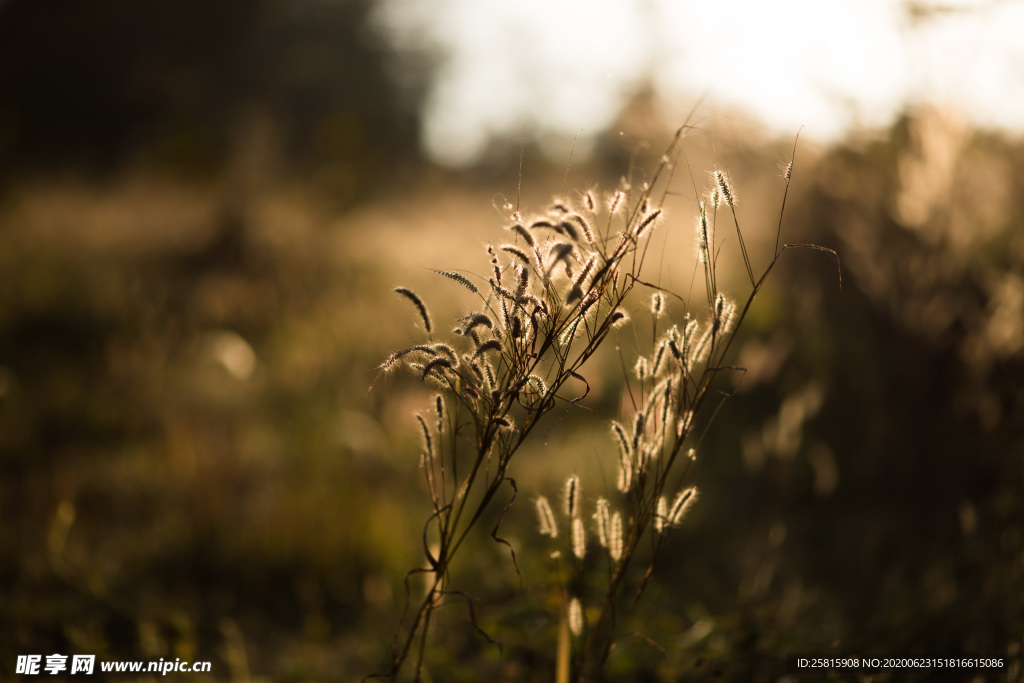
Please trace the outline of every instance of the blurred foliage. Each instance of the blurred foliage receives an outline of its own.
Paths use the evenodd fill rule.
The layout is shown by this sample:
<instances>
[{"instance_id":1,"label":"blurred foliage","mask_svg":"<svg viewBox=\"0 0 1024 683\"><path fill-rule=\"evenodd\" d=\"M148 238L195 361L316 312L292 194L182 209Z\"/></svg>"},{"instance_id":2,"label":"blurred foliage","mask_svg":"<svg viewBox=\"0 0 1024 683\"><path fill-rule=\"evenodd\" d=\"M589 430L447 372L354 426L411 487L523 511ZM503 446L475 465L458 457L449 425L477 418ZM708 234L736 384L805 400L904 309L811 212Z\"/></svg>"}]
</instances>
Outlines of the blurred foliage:
<instances>
[{"instance_id":1,"label":"blurred foliage","mask_svg":"<svg viewBox=\"0 0 1024 683\"><path fill-rule=\"evenodd\" d=\"M309 173L323 188L348 203L390 181L416 156L420 73L430 68L430 59L398 65L370 23L370 0L159 0L155 2L96 0L68 3L45 0L7 0L0 4L0 160L6 180L20 173L80 170L105 172L138 163L167 170L185 179L214 177L237 154L258 143L273 147L272 170Z\"/></svg>"},{"instance_id":2,"label":"blurred foliage","mask_svg":"<svg viewBox=\"0 0 1024 683\"><path fill-rule=\"evenodd\" d=\"M175 657L214 661L214 680L351 679L381 667L405 597L402 576L419 562L426 498L415 466L416 436L410 414L425 397L412 377L377 378L374 366L416 334L390 287L411 285L433 303L437 320L461 312L460 302L427 268L484 268L480 242L500 238L491 195L515 196L515 163L464 179L414 166L415 96L392 85L384 56L364 28L366 4L348 2L148 3L8 2L0 4L0 139L7 184L0 215L0 569L0 660L31 652L94 653L106 659ZM735 360L747 369L702 440L694 475L703 497L673 541L608 668L609 680L777 680L788 651L1001 653L1019 662L1024 620L1024 187L1024 144L979 132L940 112L911 112L892 129L826 150L798 149L783 239L832 246L843 258L842 291L833 261L812 252L787 253L747 323ZM591 368L588 405L545 430L513 469L521 491L501 527L517 550L523 586L504 547L482 537L455 580L474 597L479 624L503 643L503 654L475 633L463 602L440 611L435 680L547 680L554 666L558 594L550 587L555 570L534 527L532 499L578 471L587 497L606 487L614 455L603 421L621 402L621 373L613 356ZM774 159L788 155L788 143L746 141L718 148L740 190L742 212L766 226L750 245L770 248L779 198ZM692 259L692 202L670 203L666 254ZM592 165L604 188L612 187L631 151L611 138ZM563 177L527 163L523 203L544 204ZM417 185L397 191L395 163L419 169Z\"/></svg>"},{"instance_id":3,"label":"blurred foliage","mask_svg":"<svg viewBox=\"0 0 1024 683\"><path fill-rule=\"evenodd\" d=\"M409 337L401 307L385 298L397 279L430 288L414 264L447 267L460 259L455 242L436 244L452 215L469 222L459 233L473 246L489 220L475 190L420 225L413 222L425 195L337 219L312 197L280 188L225 205L218 192L132 178L115 185L40 184L21 187L0 221L5 287L0 295L0 459L2 466L2 652L95 652L102 657L188 657L214 659L218 679L267 676L275 680L366 673L381 661L403 598L402 573L417 562L423 499L412 458L415 434L406 418L421 399L415 382L398 377L367 392L376 362ZM849 144L798 166L785 229L787 239L833 245L843 256L842 292L832 261L807 252L788 253L749 323L736 361L748 370L702 442L694 480L705 490L700 504L674 540L649 594L624 628L644 635L623 641L608 676L701 681L717 671L733 681L782 675L780 657L790 651L1008 652L1022 631L1022 315L1019 174L1024 148L953 126L929 111L900 123L887 137ZM502 524L519 552L523 590L503 548L481 538L481 551L460 572L484 628L504 642L504 658L473 631L463 605L444 609L438 676L446 680L543 676L553 668L557 597L528 501L575 469L596 496L595 464L612 472L598 417L572 412L522 459L519 502ZM913 175L934 170L925 135L959 135L942 193ZM614 410L618 391L614 362L595 372L592 408ZM764 173L760 166L733 164L734 177Z\"/></svg>"}]
</instances>

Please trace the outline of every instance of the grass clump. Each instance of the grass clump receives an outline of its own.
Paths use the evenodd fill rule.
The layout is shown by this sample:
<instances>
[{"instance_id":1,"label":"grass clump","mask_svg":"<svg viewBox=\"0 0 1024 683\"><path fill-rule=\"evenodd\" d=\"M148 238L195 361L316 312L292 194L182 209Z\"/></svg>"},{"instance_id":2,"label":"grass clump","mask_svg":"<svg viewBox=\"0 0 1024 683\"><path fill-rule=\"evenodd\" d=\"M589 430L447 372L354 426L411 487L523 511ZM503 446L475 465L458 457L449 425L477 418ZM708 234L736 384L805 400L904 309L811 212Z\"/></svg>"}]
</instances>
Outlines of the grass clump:
<instances>
[{"instance_id":1,"label":"grass clump","mask_svg":"<svg viewBox=\"0 0 1024 683\"><path fill-rule=\"evenodd\" d=\"M670 536L700 496L687 479L699 440L694 418L715 404L721 374L740 371L725 363L733 338L771 271L787 249L815 245L777 245L765 270L756 278L742 235L730 178L715 170L707 207L695 182L691 181L698 206L696 268L704 273L704 301L696 301L646 280L643 267L652 253L651 235L665 223L664 204L689 126L677 131L649 180L635 186L628 181L604 199L587 190L578 209L560 197L548 211L529 216L510 206L504 244L487 246L488 272L476 282L461 273L437 270L438 274L460 284L477 299L473 311L455 321L450 345L434 341L429 312L420 297L404 287L394 290L414 304L429 338L392 354L380 367L383 372L402 366L437 390L432 417L416 414L424 440L419 462L432 507L422 535L424 564L406 575L407 608L395 634L390 670L375 676L396 679L406 671L420 681L428 664L428 637L436 609L454 601L467 605L473 628L500 650L502 645L478 624L471 599L451 582L451 570L471 531L490 509L505 506L489 536L507 549L518 574L515 549L500 533L501 521L519 493L510 468L516 453L553 409L577 407L591 391L584 373L586 364L617 329L631 325L631 301L638 287L649 302L652 320L648 351L635 358L633 379L624 371L631 415L611 421L610 445L618 451L617 485L589 506L575 474L565 480L561 522L544 495L535 498L540 534L548 537L561 599L556 679L562 681L588 679L603 669L620 634L622 612L640 600L652 578L655 564ZM723 244L715 238L716 211L723 202L730 211L750 289L740 303L719 289L718 266ZM425 595L414 603L408 578L420 574L427 576ZM604 578L595 582L586 575L598 570ZM602 555L600 562L585 561L592 552Z\"/></svg>"}]
</instances>

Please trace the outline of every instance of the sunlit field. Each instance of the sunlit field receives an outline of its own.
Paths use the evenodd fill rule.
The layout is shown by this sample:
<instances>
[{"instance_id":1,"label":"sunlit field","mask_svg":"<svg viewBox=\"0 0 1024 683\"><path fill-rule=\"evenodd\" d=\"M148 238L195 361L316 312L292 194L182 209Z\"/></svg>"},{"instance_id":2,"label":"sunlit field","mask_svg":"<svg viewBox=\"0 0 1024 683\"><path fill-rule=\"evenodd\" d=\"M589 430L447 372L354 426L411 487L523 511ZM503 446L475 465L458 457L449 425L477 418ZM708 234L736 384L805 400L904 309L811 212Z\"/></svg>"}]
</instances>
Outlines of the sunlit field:
<instances>
[{"instance_id":1,"label":"sunlit field","mask_svg":"<svg viewBox=\"0 0 1024 683\"><path fill-rule=\"evenodd\" d=\"M668 107L647 91L633 98L607 129L574 146L573 137L496 141L474 165L443 169L420 152L401 101L337 97L325 115L311 94L301 110L245 110L213 136L168 114L114 151L107 143L74 154L33 142L43 119L3 117L37 95L10 86L0 114L0 150L5 161L0 200L0 679L22 680L19 656L47 655L96 655L96 676L121 681L157 680L155 673L102 673L100 661L210 661L210 673L171 672L166 680L281 681L388 679L436 681L822 681L792 667L791 655L1000 657L1000 671L973 670L958 680L1019 680L1024 651L1024 142L934 106L909 107L890 125L854 129L832 142L770 132L738 115ZM876 671L874 680L933 680L934 671ZM26 3L0 3L0 24L12 25Z\"/></svg>"}]
</instances>

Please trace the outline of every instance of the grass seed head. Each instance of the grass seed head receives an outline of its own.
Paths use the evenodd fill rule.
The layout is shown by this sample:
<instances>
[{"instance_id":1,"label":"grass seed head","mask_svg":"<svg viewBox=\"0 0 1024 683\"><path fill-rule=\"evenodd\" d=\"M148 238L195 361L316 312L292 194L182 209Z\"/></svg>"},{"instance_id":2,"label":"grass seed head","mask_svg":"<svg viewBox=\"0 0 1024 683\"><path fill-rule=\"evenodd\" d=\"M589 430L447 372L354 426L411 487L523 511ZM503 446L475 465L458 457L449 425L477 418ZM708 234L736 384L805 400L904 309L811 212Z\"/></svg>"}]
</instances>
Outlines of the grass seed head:
<instances>
[{"instance_id":1,"label":"grass seed head","mask_svg":"<svg viewBox=\"0 0 1024 683\"><path fill-rule=\"evenodd\" d=\"M579 482L578 477L574 474L567 479L564 489L564 496L565 512L567 517L572 518L576 516L577 509L578 489Z\"/></svg>"},{"instance_id":2,"label":"grass seed head","mask_svg":"<svg viewBox=\"0 0 1024 683\"><path fill-rule=\"evenodd\" d=\"M536 242L535 238L529 230L520 223L516 223L508 229L523 238L526 243L532 247L534 246Z\"/></svg>"},{"instance_id":3,"label":"grass seed head","mask_svg":"<svg viewBox=\"0 0 1024 683\"><path fill-rule=\"evenodd\" d=\"M582 520L578 517L572 519L571 531L573 551L574 555L580 560L584 559L586 550L586 538L585 529Z\"/></svg>"},{"instance_id":4,"label":"grass seed head","mask_svg":"<svg viewBox=\"0 0 1024 683\"><path fill-rule=\"evenodd\" d=\"M529 266L531 262L531 257L526 251L517 246L510 244L502 244L500 249L514 256L522 261L524 265Z\"/></svg>"},{"instance_id":5,"label":"grass seed head","mask_svg":"<svg viewBox=\"0 0 1024 683\"><path fill-rule=\"evenodd\" d=\"M568 613L567 617L570 630L573 636L581 636L583 629L583 611L579 599L574 597L570 602L568 609Z\"/></svg>"},{"instance_id":6,"label":"grass seed head","mask_svg":"<svg viewBox=\"0 0 1024 683\"><path fill-rule=\"evenodd\" d=\"M697 229L697 256L700 263L710 263L710 253L709 230L707 211L703 200L699 205L699 215Z\"/></svg>"},{"instance_id":7,"label":"grass seed head","mask_svg":"<svg viewBox=\"0 0 1024 683\"><path fill-rule=\"evenodd\" d=\"M530 374L525 381L524 388L537 394L542 396L547 394L548 388L546 384L542 378L535 374Z\"/></svg>"},{"instance_id":8,"label":"grass seed head","mask_svg":"<svg viewBox=\"0 0 1024 683\"><path fill-rule=\"evenodd\" d=\"M565 214L570 212L569 206L560 200L556 200L552 205L550 212L554 214Z\"/></svg>"},{"instance_id":9,"label":"grass seed head","mask_svg":"<svg viewBox=\"0 0 1024 683\"><path fill-rule=\"evenodd\" d=\"M648 378L650 374L648 361L644 356L639 356L634 367L634 372L638 380L642 382Z\"/></svg>"},{"instance_id":10,"label":"grass seed head","mask_svg":"<svg viewBox=\"0 0 1024 683\"><path fill-rule=\"evenodd\" d=\"M616 562L622 557L623 549L623 528L622 516L620 512L616 511L612 516L610 526L609 542L608 547L610 557Z\"/></svg>"},{"instance_id":11,"label":"grass seed head","mask_svg":"<svg viewBox=\"0 0 1024 683\"><path fill-rule=\"evenodd\" d=\"M668 512L666 496L661 496L658 500L654 523L656 533L661 533L665 527L665 523L667 518L667 512Z\"/></svg>"},{"instance_id":12,"label":"grass seed head","mask_svg":"<svg viewBox=\"0 0 1024 683\"><path fill-rule=\"evenodd\" d=\"M735 206L735 198L728 175L719 169L714 172L714 179L721 193L723 201L731 208Z\"/></svg>"},{"instance_id":13,"label":"grass seed head","mask_svg":"<svg viewBox=\"0 0 1024 683\"><path fill-rule=\"evenodd\" d=\"M452 361L444 357L437 357L426 363L422 368L420 378L421 383L426 381L431 372L437 371L438 376L441 371L452 368Z\"/></svg>"},{"instance_id":14,"label":"grass seed head","mask_svg":"<svg viewBox=\"0 0 1024 683\"><path fill-rule=\"evenodd\" d=\"M596 502L596 509L593 517L596 523L596 530L600 547L607 548L609 543L610 525L611 514L610 513L610 505L607 499L599 497Z\"/></svg>"},{"instance_id":15,"label":"grass seed head","mask_svg":"<svg viewBox=\"0 0 1024 683\"><path fill-rule=\"evenodd\" d=\"M428 334L432 332L432 328L431 319L427 308L420 297L411 290L404 287L396 287L394 291L409 300L416 308L419 313L424 324L425 329Z\"/></svg>"},{"instance_id":16,"label":"grass seed head","mask_svg":"<svg viewBox=\"0 0 1024 683\"><path fill-rule=\"evenodd\" d=\"M479 293L477 286L465 276L460 273L452 271L434 270L435 273L451 280L463 286L471 292L475 294Z\"/></svg>"},{"instance_id":17,"label":"grass seed head","mask_svg":"<svg viewBox=\"0 0 1024 683\"><path fill-rule=\"evenodd\" d=\"M696 487L691 487L679 492L675 498L667 516L667 521L669 525L674 526L678 525L696 500L697 496L697 491Z\"/></svg>"},{"instance_id":18,"label":"grass seed head","mask_svg":"<svg viewBox=\"0 0 1024 683\"><path fill-rule=\"evenodd\" d=\"M615 215L622 206L625 198L625 192L618 190L612 194L607 203L608 211L611 215Z\"/></svg>"},{"instance_id":19,"label":"grass seed head","mask_svg":"<svg viewBox=\"0 0 1024 683\"><path fill-rule=\"evenodd\" d=\"M620 328L626 325L629 321L629 314L624 310L617 307L609 316L609 324L614 328Z\"/></svg>"},{"instance_id":20,"label":"grass seed head","mask_svg":"<svg viewBox=\"0 0 1024 683\"><path fill-rule=\"evenodd\" d=\"M631 444L633 454L637 454L639 450L639 445L641 442L645 429L645 424L646 420L644 412L637 412L634 418L633 432Z\"/></svg>"},{"instance_id":21,"label":"grass seed head","mask_svg":"<svg viewBox=\"0 0 1024 683\"><path fill-rule=\"evenodd\" d=\"M433 458L433 444L431 434L424 418L420 413L416 413L415 416L421 428L421 432L424 440L425 455L429 458Z\"/></svg>"},{"instance_id":22,"label":"grass seed head","mask_svg":"<svg viewBox=\"0 0 1024 683\"><path fill-rule=\"evenodd\" d=\"M550 506L545 496L539 496L536 500L536 507L538 515L539 527L539 532L543 535L548 536L553 539L558 537L558 533L555 519Z\"/></svg>"},{"instance_id":23,"label":"grass seed head","mask_svg":"<svg viewBox=\"0 0 1024 683\"><path fill-rule=\"evenodd\" d=\"M567 236L574 242L579 243L579 233L576 226L572 221L566 220L561 220L555 227L556 231ZM572 215L579 215L577 214L569 214Z\"/></svg>"},{"instance_id":24,"label":"grass seed head","mask_svg":"<svg viewBox=\"0 0 1024 683\"><path fill-rule=\"evenodd\" d=\"M492 339L478 346L474 353L474 358L476 358L488 351L501 351L502 346L498 340Z\"/></svg>"},{"instance_id":25,"label":"grass seed head","mask_svg":"<svg viewBox=\"0 0 1024 683\"><path fill-rule=\"evenodd\" d=\"M595 245L595 239L593 229L589 222L585 217L578 213L573 213L566 216L566 222L570 222L575 223L583 234L590 245Z\"/></svg>"},{"instance_id":26,"label":"grass seed head","mask_svg":"<svg viewBox=\"0 0 1024 683\"><path fill-rule=\"evenodd\" d=\"M653 293L651 303L651 310L652 314L657 320L665 310L665 297L663 292L657 291Z\"/></svg>"},{"instance_id":27,"label":"grass seed head","mask_svg":"<svg viewBox=\"0 0 1024 683\"><path fill-rule=\"evenodd\" d=\"M637 227L634 233L635 236L638 240L646 230L660 217L662 210L660 209L656 209L650 212L645 215Z\"/></svg>"}]
</instances>

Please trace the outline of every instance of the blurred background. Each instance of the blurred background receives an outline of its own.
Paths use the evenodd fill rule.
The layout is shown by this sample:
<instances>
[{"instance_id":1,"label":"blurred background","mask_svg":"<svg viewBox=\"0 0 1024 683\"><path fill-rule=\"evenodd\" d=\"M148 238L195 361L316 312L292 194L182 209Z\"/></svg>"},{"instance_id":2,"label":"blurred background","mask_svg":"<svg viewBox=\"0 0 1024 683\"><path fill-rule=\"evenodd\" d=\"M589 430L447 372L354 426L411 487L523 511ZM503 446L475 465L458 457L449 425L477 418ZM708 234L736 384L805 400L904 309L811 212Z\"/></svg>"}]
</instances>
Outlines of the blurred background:
<instances>
[{"instance_id":1,"label":"blurred background","mask_svg":"<svg viewBox=\"0 0 1024 683\"><path fill-rule=\"evenodd\" d=\"M413 377L377 377L380 360L418 339L416 321L391 288L412 286L444 321L472 305L430 268L485 270L485 244L502 239L502 202L540 212L561 192L612 191L631 164L652 170L676 126L694 123L656 241L662 256L649 275L686 295L693 270L694 183L701 191L712 168L729 169L756 270L770 258L784 185L780 175L802 126L783 229L784 242L816 242L840 253L841 290L834 261L821 253L787 252L734 346L734 361L748 370L706 434L692 478L703 494L630 622L608 672L632 680L776 680L787 652L1003 654L1019 671L1024 632L1024 117L1022 2L743 2L728 6L673 1L484 3L465 0L0 1L0 678L12 677L17 654L96 654L100 659L210 659L215 680L352 680L384 668L429 504L418 475L414 412L427 398ZM503 658L453 609L436 635L434 680L551 680L556 626L531 499L579 472L586 500L605 492L615 453L603 425L618 412L623 378L613 360L594 359L588 406L537 437L512 466L521 494L502 525L521 558L523 589L504 552L482 535L458 578L475 599L479 622L505 645ZM722 269L742 298L742 269L727 243ZM628 356L646 341L630 333L617 342Z\"/></svg>"}]
</instances>

